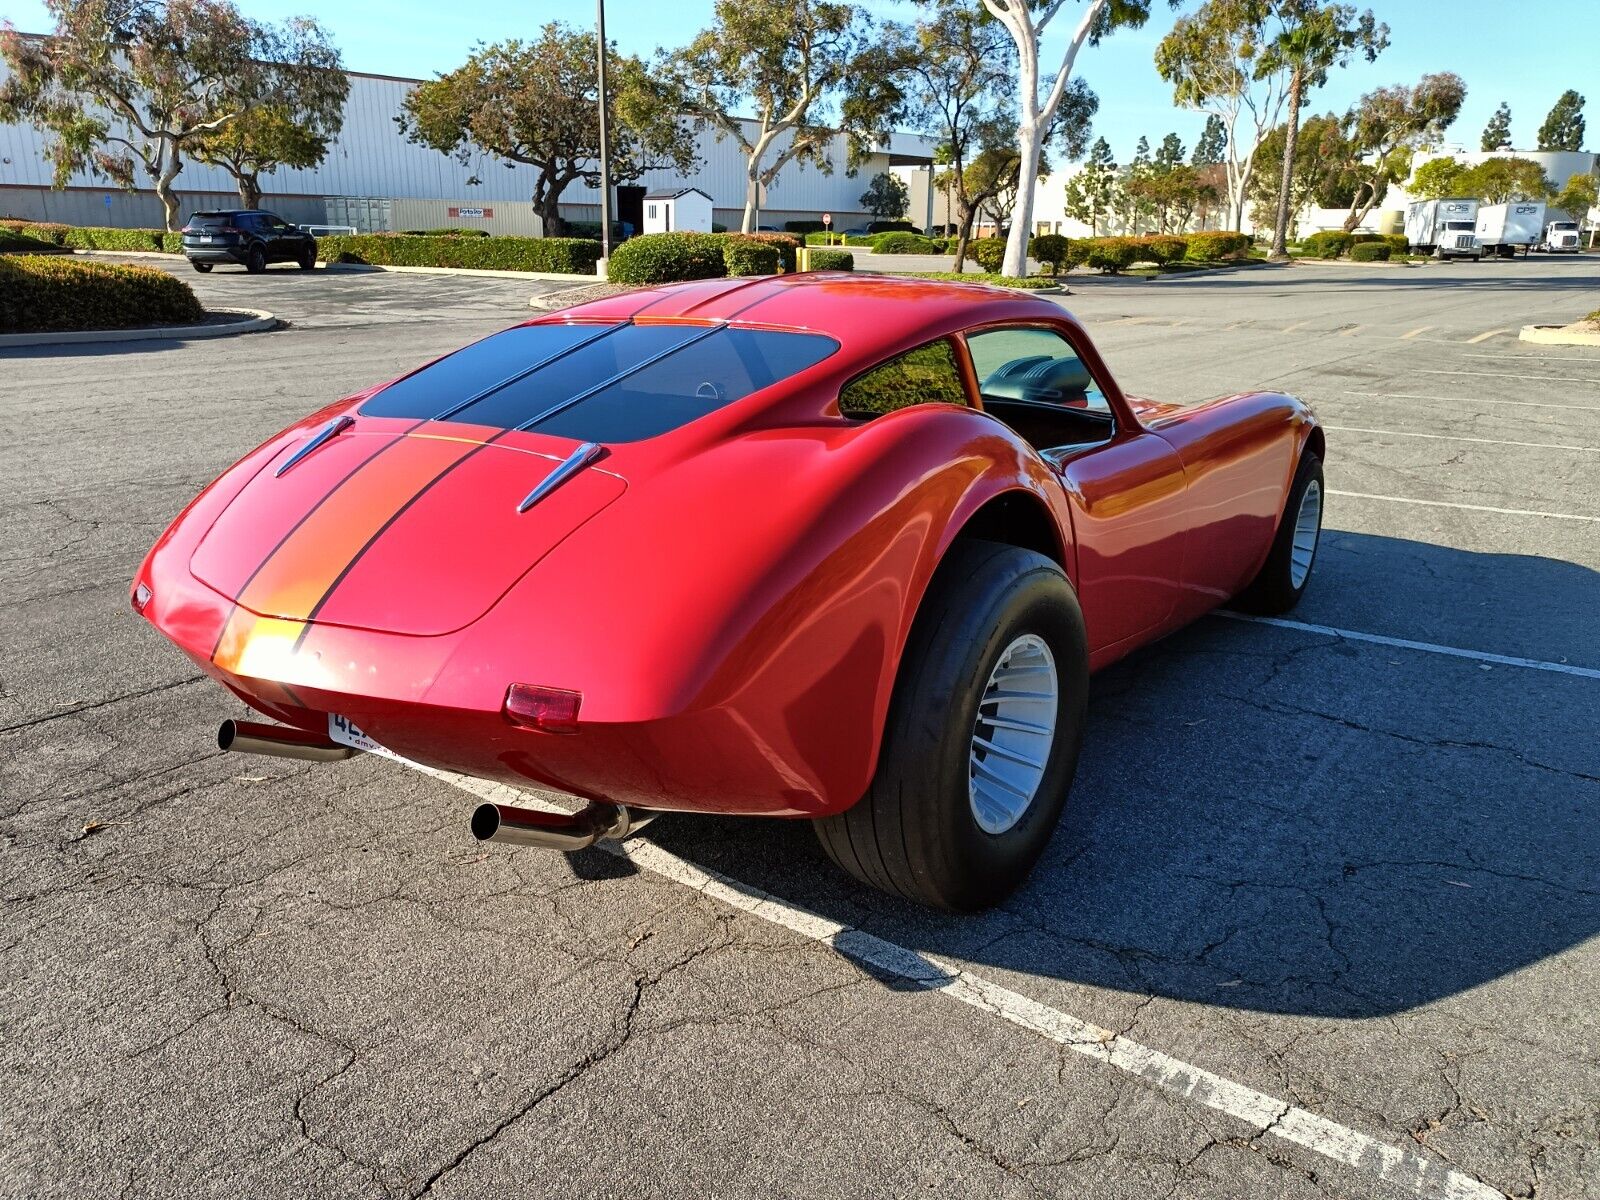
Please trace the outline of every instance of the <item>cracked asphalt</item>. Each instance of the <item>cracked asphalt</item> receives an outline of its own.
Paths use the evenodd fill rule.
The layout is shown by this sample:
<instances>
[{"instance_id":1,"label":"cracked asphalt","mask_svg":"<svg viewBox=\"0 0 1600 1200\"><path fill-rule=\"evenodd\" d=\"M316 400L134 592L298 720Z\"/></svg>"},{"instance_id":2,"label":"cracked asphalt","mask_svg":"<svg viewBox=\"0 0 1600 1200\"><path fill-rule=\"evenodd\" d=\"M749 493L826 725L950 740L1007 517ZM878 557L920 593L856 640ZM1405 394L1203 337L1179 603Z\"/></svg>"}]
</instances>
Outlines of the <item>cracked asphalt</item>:
<instances>
[{"instance_id":1,"label":"cracked asphalt","mask_svg":"<svg viewBox=\"0 0 1600 1200\"><path fill-rule=\"evenodd\" d=\"M378 758L325 766L218 754L215 723L242 712L127 608L126 582L152 539L206 481L269 433L325 402L525 316L531 285L472 277L277 272L185 275L207 303L271 308L289 328L230 339L0 351L0 597L8 613L0 667L0 1196L631 1197L1391 1197L1418 1194L1284 1140L1236 1119L598 849L574 857L475 844L465 827L472 796ZM1469 651L1465 657L1211 617L1094 678L1083 761L1064 823L1032 881L1000 911L962 920L925 913L842 880L799 824L675 817L656 822L642 841L981 978L1520 1198L1600 1196L1600 835L1600 679L1550 667L1600 668L1600 354L1518 343L1518 325L1564 321L1595 307L1600 263L1585 259L1399 268L1297 267L1155 282L1085 279L1068 298L1130 391L1183 401L1262 384L1306 396L1329 427L1327 526L1312 588L1294 621Z\"/></svg>"}]
</instances>

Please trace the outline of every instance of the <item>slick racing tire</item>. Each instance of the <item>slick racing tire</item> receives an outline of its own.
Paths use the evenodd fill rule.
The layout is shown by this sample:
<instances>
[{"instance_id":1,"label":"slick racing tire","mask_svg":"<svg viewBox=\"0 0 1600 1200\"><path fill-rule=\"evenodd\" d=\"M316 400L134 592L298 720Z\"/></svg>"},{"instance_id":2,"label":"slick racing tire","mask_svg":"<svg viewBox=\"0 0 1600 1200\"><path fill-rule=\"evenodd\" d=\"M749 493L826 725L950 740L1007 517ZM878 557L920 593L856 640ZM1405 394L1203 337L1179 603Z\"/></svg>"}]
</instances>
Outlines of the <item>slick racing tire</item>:
<instances>
[{"instance_id":1,"label":"slick racing tire","mask_svg":"<svg viewBox=\"0 0 1600 1200\"><path fill-rule=\"evenodd\" d=\"M1088 659L1082 615L1074 591L1058 565L1038 553L998 543L962 540L953 546L933 578L905 648L887 718L876 774L865 796L849 810L813 822L827 855L852 876L887 892L949 911L975 911L998 903L1028 875L1057 825L1074 777L1082 738L1088 681Z\"/></svg>"},{"instance_id":2,"label":"slick racing tire","mask_svg":"<svg viewBox=\"0 0 1600 1200\"><path fill-rule=\"evenodd\" d=\"M1288 612L1298 604L1309 583L1319 544L1324 503L1323 469L1320 458L1308 448L1304 453L1289 493L1270 552L1258 575L1232 602L1232 607L1255 614L1272 615Z\"/></svg>"}]
</instances>

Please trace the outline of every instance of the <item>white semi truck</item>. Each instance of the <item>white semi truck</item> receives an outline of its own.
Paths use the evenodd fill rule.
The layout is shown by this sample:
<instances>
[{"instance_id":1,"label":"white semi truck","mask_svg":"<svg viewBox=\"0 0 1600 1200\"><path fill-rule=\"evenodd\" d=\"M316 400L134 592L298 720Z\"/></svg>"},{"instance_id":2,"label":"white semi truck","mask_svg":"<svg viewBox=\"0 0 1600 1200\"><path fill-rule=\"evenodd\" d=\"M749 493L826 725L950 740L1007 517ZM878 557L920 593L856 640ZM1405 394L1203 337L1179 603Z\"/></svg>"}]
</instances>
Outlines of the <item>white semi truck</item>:
<instances>
[{"instance_id":1,"label":"white semi truck","mask_svg":"<svg viewBox=\"0 0 1600 1200\"><path fill-rule=\"evenodd\" d=\"M1578 222L1573 220L1559 219L1547 222L1542 237L1536 249L1551 253L1578 253L1581 249L1580 231Z\"/></svg>"},{"instance_id":2,"label":"white semi truck","mask_svg":"<svg viewBox=\"0 0 1600 1200\"><path fill-rule=\"evenodd\" d=\"M1404 232L1412 252L1436 254L1439 258L1470 257L1476 260L1482 256L1475 237L1476 221L1479 207L1478 200L1467 198L1414 201L1406 207Z\"/></svg>"},{"instance_id":3,"label":"white semi truck","mask_svg":"<svg viewBox=\"0 0 1600 1200\"><path fill-rule=\"evenodd\" d=\"M1476 235L1481 252L1507 258L1512 257L1519 248L1525 253L1541 241L1544 231L1547 205L1541 201L1523 201L1482 206L1478 209Z\"/></svg>"}]
</instances>

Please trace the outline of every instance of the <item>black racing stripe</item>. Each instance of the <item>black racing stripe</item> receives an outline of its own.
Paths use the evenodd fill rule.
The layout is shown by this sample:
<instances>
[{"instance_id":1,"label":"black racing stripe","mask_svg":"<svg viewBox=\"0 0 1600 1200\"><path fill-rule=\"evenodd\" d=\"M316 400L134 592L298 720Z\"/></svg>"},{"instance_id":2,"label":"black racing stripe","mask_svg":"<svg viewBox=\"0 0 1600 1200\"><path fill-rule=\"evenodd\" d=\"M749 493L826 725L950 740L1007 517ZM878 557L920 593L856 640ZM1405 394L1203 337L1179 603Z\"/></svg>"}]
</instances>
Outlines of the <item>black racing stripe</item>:
<instances>
[{"instance_id":1,"label":"black racing stripe","mask_svg":"<svg viewBox=\"0 0 1600 1200\"><path fill-rule=\"evenodd\" d=\"M308 635L318 615L342 583L364 556L412 506L448 475L487 447L513 431L508 429L492 436L440 471L394 511L351 558L334 579L308 613L294 644L293 651L298 651Z\"/></svg>"},{"instance_id":2,"label":"black racing stripe","mask_svg":"<svg viewBox=\"0 0 1600 1200\"><path fill-rule=\"evenodd\" d=\"M255 578L307 520L340 489L362 470L395 446L402 443L408 434L428 422L422 418L395 436L393 440L357 464L339 480L301 516L267 553L239 587L215 641L208 660L214 660L229 624L241 605L239 601ZM272 459L260 469L266 470Z\"/></svg>"}]
</instances>

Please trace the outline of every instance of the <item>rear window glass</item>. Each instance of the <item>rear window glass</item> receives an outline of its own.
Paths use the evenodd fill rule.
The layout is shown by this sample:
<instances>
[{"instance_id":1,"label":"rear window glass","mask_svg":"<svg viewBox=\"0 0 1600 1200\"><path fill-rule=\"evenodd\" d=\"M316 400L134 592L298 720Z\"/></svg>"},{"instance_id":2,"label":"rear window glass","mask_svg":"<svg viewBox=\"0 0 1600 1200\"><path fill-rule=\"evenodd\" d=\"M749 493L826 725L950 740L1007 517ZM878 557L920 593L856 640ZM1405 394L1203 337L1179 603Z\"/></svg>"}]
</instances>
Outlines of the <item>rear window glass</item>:
<instances>
[{"instance_id":1,"label":"rear window glass","mask_svg":"<svg viewBox=\"0 0 1600 1200\"><path fill-rule=\"evenodd\" d=\"M221 227L235 224L235 214L229 213L194 213L187 224L194 227Z\"/></svg>"},{"instance_id":2,"label":"rear window glass","mask_svg":"<svg viewBox=\"0 0 1600 1200\"><path fill-rule=\"evenodd\" d=\"M508 330L468 347L397 382L368 400L361 408L362 415L447 420L494 427L535 429L580 441L623 442L657 436L814 365L838 349L833 339L818 335L689 325L537 325Z\"/></svg>"}]
</instances>

